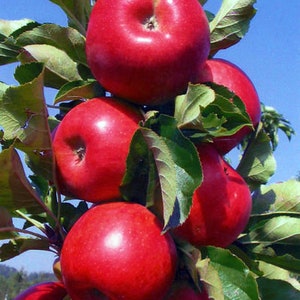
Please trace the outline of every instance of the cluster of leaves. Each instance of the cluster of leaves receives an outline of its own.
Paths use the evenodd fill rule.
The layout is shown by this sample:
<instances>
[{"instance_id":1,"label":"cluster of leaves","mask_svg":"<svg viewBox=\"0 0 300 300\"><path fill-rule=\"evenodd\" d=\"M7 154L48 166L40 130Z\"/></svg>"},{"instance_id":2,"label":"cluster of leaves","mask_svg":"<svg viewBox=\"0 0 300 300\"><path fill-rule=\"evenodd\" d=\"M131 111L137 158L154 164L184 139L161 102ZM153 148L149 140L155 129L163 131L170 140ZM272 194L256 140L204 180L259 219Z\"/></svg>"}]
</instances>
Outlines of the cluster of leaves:
<instances>
[{"instance_id":1,"label":"cluster of leaves","mask_svg":"<svg viewBox=\"0 0 300 300\"><path fill-rule=\"evenodd\" d=\"M85 57L85 34L92 3L87 0L50 0L62 8L70 22L68 28L54 24L41 24L29 19L16 21L0 20L0 65L18 62L14 75L19 84L13 87L0 81L0 138L2 149L0 153L0 239L5 240L0 249L0 260L4 261L31 249L46 250L58 253L66 233L76 221L89 207L85 202L62 197L56 190L55 167L51 153L51 131L59 122L67 110L79 101L105 95L105 91L92 76ZM276 164L272 153L277 144L277 130L282 129L290 137L294 132L282 116L264 113L260 126L243 145L241 158L237 170L244 178L253 192L253 213L246 229L236 242L227 249L212 247L195 249L189 245L178 245L186 268L196 283L201 280L213 299L276 299L282 298L295 299L300 295L300 245L300 182L293 180L267 186L268 179L275 173ZM187 93L176 98L173 105L147 109L146 119L133 137L127 163L128 167L121 188L124 199L138 201L148 206L153 205L154 199L161 198L163 205L165 231L184 222L189 213L193 191L202 181L201 167L194 142L209 141L214 137L231 135L244 126L251 126L250 120L240 99L222 86L189 85ZM246 34L251 20L255 14L254 0L224 0L216 16L207 11L211 33L211 58L220 50L234 46ZM50 116L44 95L46 86L58 90L52 105L60 111L56 116ZM14 228L13 217L25 221L22 228ZM139 186L135 186L138 178ZM204 6L206 1L200 1Z\"/></svg>"}]
</instances>

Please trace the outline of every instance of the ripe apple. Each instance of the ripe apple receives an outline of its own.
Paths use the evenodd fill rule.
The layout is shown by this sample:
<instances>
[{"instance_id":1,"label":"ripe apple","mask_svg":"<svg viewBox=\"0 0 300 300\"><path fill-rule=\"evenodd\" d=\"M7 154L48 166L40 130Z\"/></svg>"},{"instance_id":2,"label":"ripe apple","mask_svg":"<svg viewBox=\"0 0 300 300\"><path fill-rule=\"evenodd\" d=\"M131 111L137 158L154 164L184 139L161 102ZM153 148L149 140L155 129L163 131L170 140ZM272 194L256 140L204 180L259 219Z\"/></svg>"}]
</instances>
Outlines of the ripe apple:
<instances>
[{"instance_id":1,"label":"ripe apple","mask_svg":"<svg viewBox=\"0 0 300 300\"><path fill-rule=\"evenodd\" d=\"M28 289L24 291L15 298L15 300L42 300L40 299L47 300L63 300L67 293L66 289L64 287L63 283L59 282L43 282L45 283L40 283L32 286L28 288Z\"/></svg>"},{"instance_id":2,"label":"ripe apple","mask_svg":"<svg viewBox=\"0 0 300 300\"><path fill-rule=\"evenodd\" d=\"M255 87L249 77L237 66L230 62L223 59L211 59L206 61L206 63L199 68L199 76L196 83L205 83L212 82L216 84L225 86L242 100L245 106L245 108L252 122L254 128L258 125L261 115L260 101ZM243 127L235 134L229 137L219 137L214 139L214 144L221 154L225 154L238 145L245 136L252 132L251 127Z\"/></svg>"},{"instance_id":3,"label":"ripe apple","mask_svg":"<svg viewBox=\"0 0 300 300\"><path fill-rule=\"evenodd\" d=\"M189 81L193 80L197 73L197 65L203 64L208 57L210 46L210 37L208 21L203 9L198 0L159 0L121 0L105 1L97 1L90 16L86 39L86 54L89 65L95 77L103 87L115 96L140 104L153 105L164 103L181 93L185 92Z\"/></svg>"},{"instance_id":4,"label":"ripe apple","mask_svg":"<svg viewBox=\"0 0 300 300\"><path fill-rule=\"evenodd\" d=\"M75 224L68 233L63 245L61 253L61 265L64 284L72 300L116 299L131 300L158 300L163 298L170 288L177 268L177 253L175 243L169 233L162 234L162 225L158 218L145 207L139 204L126 202L110 202L96 205L89 209Z\"/></svg>"},{"instance_id":5,"label":"ripe apple","mask_svg":"<svg viewBox=\"0 0 300 300\"><path fill-rule=\"evenodd\" d=\"M242 177L228 164L211 144L199 144L197 148L202 166L203 174L203 182L194 192L192 200L192 205L189 216L185 222L174 230L174 234L189 242L197 247L205 246L209 245L221 247L225 247L231 244L239 235L244 229L249 219L252 206L252 202L250 190Z\"/></svg>"},{"instance_id":6,"label":"ripe apple","mask_svg":"<svg viewBox=\"0 0 300 300\"><path fill-rule=\"evenodd\" d=\"M141 113L129 104L112 98L95 98L76 106L66 115L57 128L53 140L53 152L55 157L57 173L57 179L60 190L63 194L88 201L95 202L114 199L120 197L119 187L126 168L126 161L132 136L138 127L138 123L142 118Z\"/></svg>"},{"instance_id":7,"label":"ripe apple","mask_svg":"<svg viewBox=\"0 0 300 300\"><path fill-rule=\"evenodd\" d=\"M194 289L188 281L175 281L166 299L167 300L209 300L209 298L206 292L207 291L204 291L200 292Z\"/></svg>"}]
</instances>

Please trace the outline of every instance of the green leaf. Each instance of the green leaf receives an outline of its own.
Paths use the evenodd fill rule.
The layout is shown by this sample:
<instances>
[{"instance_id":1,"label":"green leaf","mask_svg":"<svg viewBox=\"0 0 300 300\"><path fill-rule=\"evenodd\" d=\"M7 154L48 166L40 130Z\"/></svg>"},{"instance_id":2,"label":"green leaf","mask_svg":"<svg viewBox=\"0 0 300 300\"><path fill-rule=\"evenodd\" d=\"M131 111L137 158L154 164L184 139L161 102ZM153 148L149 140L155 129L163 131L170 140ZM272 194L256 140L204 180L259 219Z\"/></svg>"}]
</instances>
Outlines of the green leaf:
<instances>
[{"instance_id":1,"label":"green leaf","mask_svg":"<svg viewBox=\"0 0 300 300\"><path fill-rule=\"evenodd\" d=\"M292 285L285 281L265 278L258 278L257 280L261 297L262 300L270 300L268 299L277 300L287 299L290 300L298 300L300 297L300 291L294 288Z\"/></svg>"},{"instance_id":2,"label":"green leaf","mask_svg":"<svg viewBox=\"0 0 300 300\"><path fill-rule=\"evenodd\" d=\"M122 181L120 188L122 195L122 197L126 200L139 203L145 205L152 206L155 201L157 201L156 197L161 197L159 194L160 190L157 186L158 179L153 155L149 148L147 143L143 136L141 130L137 130L134 135L132 139L126 164L127 165L125 174ZM159 193L155 191L158 189Z\"/></svg>"},{"instance_id":3,"label":"green leaf","mask_svg":"<svg viewBox=\"0 0 300 300\"><path fill-rule=\"evenodd\" d=\"M55 103L58 103L62 101L65 101L81 99L85 98L86 99L92 99L90 98L105 96L105 92L98 82L94 80L84 81L80 80L82 81L76 81L70 82L61 87L55 98Z\"/></svg>"},{"instance_id":4,"label":"green leaf","mask_svg":"<svg viewBox=\"0 0 300 300\"><path fill-rule=\"evenodd\" d=\"M14 43L9 40L6 40L0 43L0 65L3 65L15 62L17 61L17 57L19 54L21 50L21 48L15 45L14 44Z\"/></svg>"},{"instance_id":5,"label":"green leaf","mask_svg":"<svg viewBox=\"0 0 300 300\"><path fill-rule=\"evenodd\" d=\"M172 162L174 164L176 173L176 200L173 207L173 211L171 215L168 213L164 215L165 225L165 229L176 227L185 221L189 214L192 201L192 196L195 190L202 182L202 171L200 162L196 148L190 140L185 137L177 127L177 123L175 119L166 115L160 115L152 124L151 128L164 140L171 156ZM164 208L169 206L169 204L164 202ZM167 189L165 193L170 193ZM168 174L163 175L168 177Z\"/></svg>"},{"instance_id":6,"label":"green leaf","mask_svg":"<svg viewBox=\"0 0 300 300\"><path fill-rule=\"evenodd\" d=\"M257 189L261 184L265 184L275 172L276 168L276 162L270 144L270 140L266 134L262 129L260 125L255 136L250 141L246 149L243 154L242 158L237 167L237 170L245 180L248 184L252 190Z\"/></svg>"},{"instance_id":7,"label":"green leaf","mask_svg":"<svg viewBox=\"0 0 300 300\"><path fill-rule=\"evenodd\" d=\"M163 214L164 218L165 226L171 221L171 218L174 214L176 198L176 192L177 188L176 179L176 168L168 147L163 139L153 131L149 129L145 128L140 128L141 133L144 139L147 144L148 148L153 156L158 176L159 186L161 191L161 195L163 203Z\"/></svg>"},{"instance_id":8,"label":"green leaf","mask_svg":"<svg viewBox=\"0 0 300 300\"><path fill-rule=\"evenodd\" d=\"M0 230L6 228L10 228L14 227L12 217L10 213L5 207L1 206L0 207ZM11 238L16 237L16 233L13 231L0 231L0 239L7 239Z\"/></svg>"},{"instance_id":9,"label":"green leaf","mask_svg":"<svg viewBox=\"0 0 300 300\"><path fill-rule=\"evenodd\" d=\"M178 126L188 135L195 140L211 139L213 137L218 137L231 136L243 127L248 126L252 127L252 124L241 99L228 90L226 87L214 84L209 87L205 85L198 84L194 85L190 84L186 95L180 96L176 98L175 113L175 117L179 123Z\"/></svg>"},{"instance_id":10,"label":"green leaf","mask_svg":"<svg viewBox=\"0 0 300 300\"><path fill-rule=\"evenodd\" d=\"M200 107L206 107L209 103L213 102L215 98L215 94L213 90L209 87L205 85L200 84L196 85L192 85L190 84L186 95L181 95L176 98L175 107L175 112L174 116L178 123L179 127L190 128L197 127L198 123L198 119L200 114Z\"/></svg>"},{"instance_id":11,"label":"green leaf","mask_svg":"<svg viewBox=\"0 0 300 300\"><path fill-rule=\"evenodd\" d=\"M49 250L49 244L48 240L36 239L26 237L22 236L19 236L18 238L12 239L7 243L1 245L0 250L0 261L2 262L17 256L29 250Z\"/></svg>"},{"instance_id":12,"label":"green leaf","mask_svg":"<svg viewBox=\"0 0 300 300\"><path fill-rule=\"evenodd\" d=\"M16 71L16 78L21 82L21 86L12 86L7 88L0 99L0 125L4 130L4 140L7 141L13 140L15 147L25 152L29 158L30 164L34 171L48 179L52 179L52 167L51 140L48 123L48 114L44 98L43 73L44 72L43 65L38 63L32 63L18 67Z\"/></svg>"},{"instance_id":13,"label":"green leaf","mask_svg":"<svg viewBox=\"0 0 300 300\"><path fill-rule=\"evenodd\" d=\"M68 82L78 80L82 80L80 76L77 69L77 64L63 51L59 49L52 46L43 44L43 45L36 44L32 45L24 46L23 51L18 57L18 58L22 63L39 62L43 63L45 67L45 73L44 82L45 86L59 89L63 85Z\"/></svg>"},{"instance_id":14,"label":"green leaf","mask_svg":"<svg viewBox=\"0 0 300 300\"><path fill-rule=\"evenodd\" d=\"M233 300L246 300L250 299L255 300L259 299L258 289L254 275L251 272L243 262L229 251L230 250L220 248L210 247L206 247L202 250L206 257L203 257L209 259L211 266L217 271L222 284L224 299Z\"/></svg>"},{"instance_id":15,"label":"green leaf","mask_svg":"<svg viewBox=\"0 0 300 300\"><path fill-rule=\"evenodd\" d=\"M14 148L10 147L11 148L3 150L0 154L0 163L1 167L0 172L0 205L10 211L18 209L25 209L30 212L39 213L43 211L40 205L40 200L37 194L33 189L28 180L26 176L19 156L17 152Z\"/></svg>"},{"instance_id":16,"label":"green leaf","mask_svg":"<svg viewBox=\"0 0 300 300\"><path fill-rule=\"evenodd\" d=\"M11 35L16 31L21 29L22 27L26 27L31 23L37 24L36 23L36 22L32 20L28 19L14 20L6 20L0 19L0 34L7 37Z\"/></svg>"},{"instance_id":17,"label":"green leaf","mask_svg":"<svg viewBox=\"0 0 300 300\"><path fill-rule=\"evenodd\" d=\"M250 227L248 233L240 238L239 241L246 244L257 244L262 243L266 245L278 244L293 245L297 246L300 242L300 218L295 217L283 216L276 216L259 222Z\"/></svg>"},{"instance_id":18,"label":"green leaf","mask_svg":"<svg viewBox=\"0 0 300 300\"><path fill-rule=\"evenodd\" d=\"M273 215L285 213L299 215L300 217L300 182L292 179L287 181L273 184L269 185L265 185L261 186L259 190L255 191L253 198L253 204L252 215L262 216L263 215Z\"/></svg>"},{"instance_id":19,"label":"green leaf","mask_svg":"<svg viewBox=\"0 0 300 300\"><path fill-rule=\"evenodd\" d=\"M256 2L256 0L223 0L221 7L215 17L210 23L211 41L211 47L210 56L214 55L221 49L225 49L239 42L243 36L247 33L251 19L253 18L256 12L253 6Z\"/></svg>"},{"instance_id":20,"label":"green leaf","mask_svg":"<svg viewBox=\"0 0 300 300\"><path fill-rule=\"evenodd\" d=\"M49 0L52 2L60 6L64 12L65 12L68 17L69 22L69 26L76 28L81 34L85 35L86 30L91 10L91 1L89 0L80 0L82 1L74 0Z\"/></svg>"},{"instance_id":21,"label":"green leaf","mask_svg":"<svg viewBox=\"0 0 300 300\"><path fill-rule=\"evenodd\" d=\"M19 46L23 47L31 45L46 45L51 46L60 50L66 53L74 62L82 64L87 66L86 58L85 53L85 37L76 30L72 28L68 27L62 27L58 25L54 24L43 24L19 35L16 41Z\"/></svg>"},{"instance_id":22,"label":"green leaf","mask_svg":"<svg viewBox=\"0 0 300 300\"><path fill-rule=\"evenodd\" d=\"M225 299L222 286L222 282L218 272L214 267L209 258L208 258L197 260L196 267L200 275L201 280L205 288L205 289L210 297L210 299L216 299L221 300Z\"/></svg>"}]
</instances>

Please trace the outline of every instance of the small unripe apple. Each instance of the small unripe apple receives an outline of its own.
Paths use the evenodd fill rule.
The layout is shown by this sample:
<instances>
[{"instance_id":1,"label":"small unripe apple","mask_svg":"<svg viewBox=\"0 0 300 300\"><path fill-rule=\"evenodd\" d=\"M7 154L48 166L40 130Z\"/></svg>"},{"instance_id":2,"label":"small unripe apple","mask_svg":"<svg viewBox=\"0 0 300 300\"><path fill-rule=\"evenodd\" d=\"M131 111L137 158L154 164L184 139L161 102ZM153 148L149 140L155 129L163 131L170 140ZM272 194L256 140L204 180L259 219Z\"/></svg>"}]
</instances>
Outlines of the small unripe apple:
<instances>
[{"instance_id":1,"label":"small unripe apple","mask_svg":"<svg viewBox=\"0 0 300 300\"><path fill-rule=\"evenodd\" d=\"M17 296L14 300L63 300L64 298L67 294L67 292L62 282L43 282L45 283L40 283L32 286L27 289Z\"/></svg>"},{"instance_id":2,"label":"small unripe apple","mask_svg":"<svg viewBox=\"0 0 300 300\"><path fill-rule=\"evenodd\" d=\"M210 47L210 37L208 20L204 11L198 0L162 0L158 1L152 0L117 0L111 1L103 0L96 2L90 16L86 39L86 53L88 62L92 72L101 85L116 97L124 98L135 103L146 105L156 105L165 103L179 94L184 93L189 82L194 79L198 71L198 66L204 63L208 56Z\"/></svg>"},{"instance_id":3,"label":"small unripe apple","mask_svg":"<svg viewBox=\"0 0 300 300\"><path fill-rule=\"evenodd\" d=\"M129 150L130 143L133 136L138 127L138 122L143 118L140 112L136 108L129 104L112 98L106 98L102 97L89 100L76 106L66 115L57 128L53 138L53 151L56 163L57 181L62 194L92 202L97 202L116 199L120 197L119 187L126 169L126 160Z\"/></svg>"},{"instance_id":4,"label":"small unripe apple","mask_svg":"<svg viewBox=\"0 0 300 300\"><path fill-rule=\"evenodd\" d=\"M174 278L177 266L177 252L173 239L169 233L162 234L162 225L158 218L145 207L139 204L124 202L113 202L109 203L103 203L92 207L78 220L68 233L63 245L61 253L61 264L64 284L72 300L120 299L127 300L162 300L170 288Z\"/></svg>"},{"instance_id":5,"label":"small unripe apple","mask_svg":"<svg viewBox=\"0 0 300 300\"><path fill-rule=\"evenodd\" d=\"M207 83L211 82L219 85L223 85L240 98L244 104L251 121L254 129L258 125L261 115L260 101L256 89L254 85L246 73L234 64L223 59L208 59L204 65L199 68L199 74L196 83ZM218 137L214 139L214 145L223 156L240 143L242 139L254 130L249 127L244 127L230 137Z\"/></svg>"},{"instance_id":6,"label":"small unripe apple","mask_svg":"<svg viewBox=\"0 0 300 300\"><path fill-rule=\"evenodd\" d=\"M252 205L251 193L248 186L244 180L223 158L211 144L199 144L197 148L202 166L203 176L203 183L194 191L190 213L186 221L180 226L174 229L174 234L183 239L198 247L210 245L220 247L225 247L231 244L239 235L244 229L248 222L250 216Z\"/></svg>"}]
</instances>

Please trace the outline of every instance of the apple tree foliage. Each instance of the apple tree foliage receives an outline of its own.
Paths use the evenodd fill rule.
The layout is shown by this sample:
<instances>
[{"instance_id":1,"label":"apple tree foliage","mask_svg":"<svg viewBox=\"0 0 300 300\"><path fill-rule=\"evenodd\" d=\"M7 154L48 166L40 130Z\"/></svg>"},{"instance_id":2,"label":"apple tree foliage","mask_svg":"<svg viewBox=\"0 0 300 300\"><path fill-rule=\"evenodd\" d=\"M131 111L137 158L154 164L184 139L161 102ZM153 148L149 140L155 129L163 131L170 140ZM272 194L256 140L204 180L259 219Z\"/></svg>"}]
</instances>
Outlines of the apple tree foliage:
<instances>
[{"instance_id":1,"label":"apple tree foliage","mask_svg":"<svg viewBox=\"0 0 300 300\"><path fill-rule=\"evenodd\" d=\"M0 19L0 65L15 63L14 79L19 83L13 86L0 81L0 237L3 241L0 247L0 261L4 261L33 249L58 252L68 231L74 223L89 207L85 202L64 197L55 190L55 167L51 153L51 132L69 110L81 100L105 95L105 91L96 81L90 71L85 56L85 33L93 1L49 0L65 11L69 26L63 27L56 24L41 24L29 19L13 21ZM197 249L188 244L177 244L183 262L196 284L201 281L212 299L300 299L300 182L292 179L282 183L268 184L269 180L276 170L276 163L273 154L278 143L278 130L282 130L290 140L294 132L288 121L272 107L262 104L262 118L257 130L239 146L241 156L237 169L249 185L253 196L253 211L248 225L236 241L225 249L210 246ZM169 104L158 107L147 107L146 118L134 135L127 161L127 169L121 188L124 199L152 206L158 197L163 203L164 231L183 223L189 213L193 191L202 181L201 165L193 142L207 140L220 136L230 136L244 126L252 126L241 99L222 86L189 85L187 94L177 96L174 107ZM223 0L220 9L215 15L206 11L210 23L211 39L211 58L220 51L232 47L244 37L255 14L255 0ZM55 98L50 102L45 100L45 91L49 87L57 91ZM23 226L19 228L14 226L13 219L23 220ZM57 113L49 114L54 109ZM205 6L206 0L200 3Z\"/></svg>"}]
</instances>

